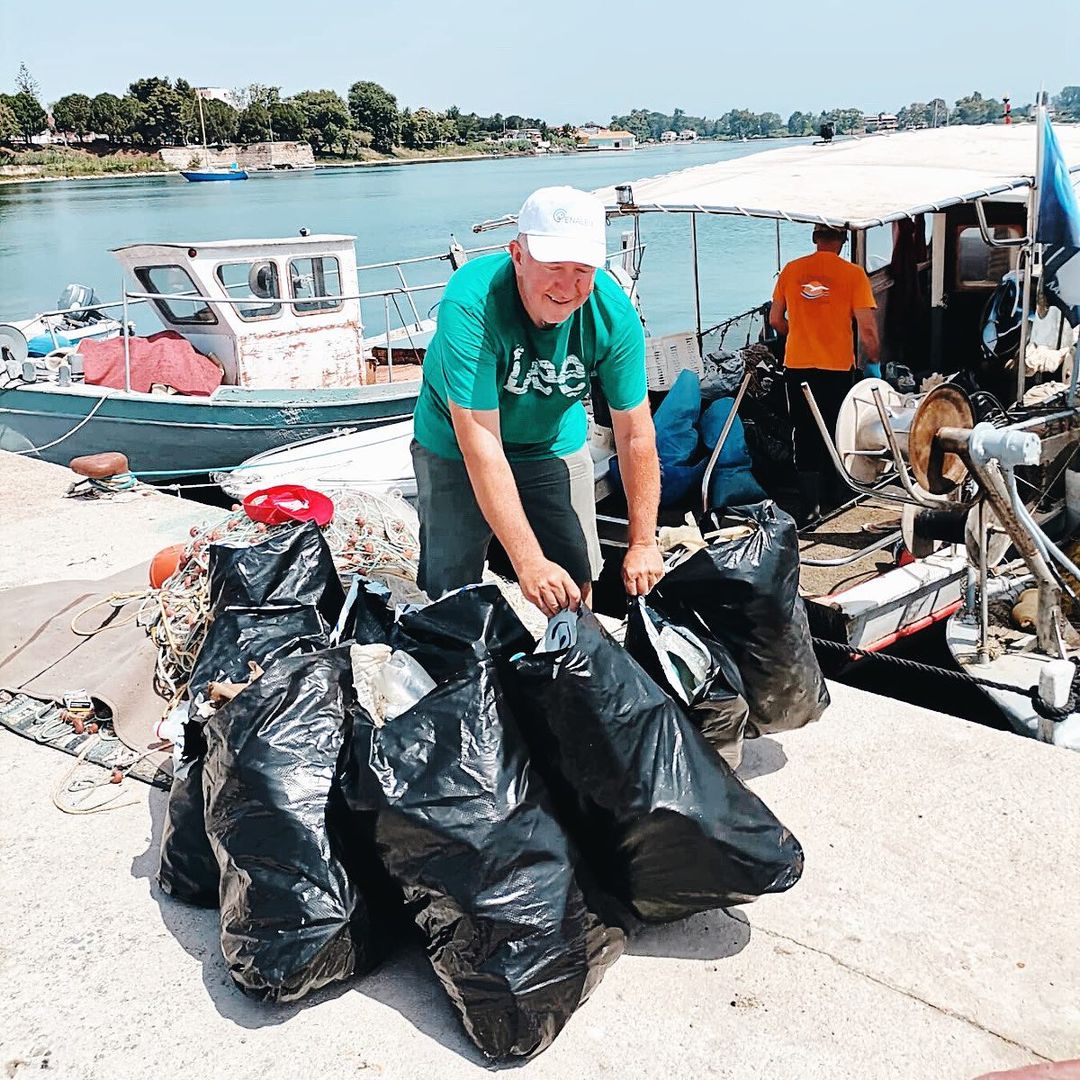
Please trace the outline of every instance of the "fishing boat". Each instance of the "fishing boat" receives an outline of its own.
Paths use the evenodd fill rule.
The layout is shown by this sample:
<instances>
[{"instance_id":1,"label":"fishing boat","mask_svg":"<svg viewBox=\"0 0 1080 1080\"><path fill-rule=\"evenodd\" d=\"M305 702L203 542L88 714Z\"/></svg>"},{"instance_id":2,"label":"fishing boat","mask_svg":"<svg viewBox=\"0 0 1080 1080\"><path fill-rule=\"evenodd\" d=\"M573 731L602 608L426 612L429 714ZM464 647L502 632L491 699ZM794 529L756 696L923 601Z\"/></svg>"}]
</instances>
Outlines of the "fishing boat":
<instances>
[{"instance_id":1,"label":"fishing boat","mask_svg":"<svg viewBox=\"0 0 1080 1080\"><path fill-rule=\"evenodd\" d=\"M635 248L641 247L641 222L654 214L687 216L693 276L695 326L679 337L697 348L651 350L650 389L661 391L672 385L672 357L702 374L704 355L737 324L762 327L758 337L768 344L764 306L711 325L703 319L697 228L702 215L775 220L778 272L782 263L780 222L833 225L851 231L851 259L870 272L888 380L868 379L853 386L833 432L826 429L807 385L802 387L835 467L856 498L802 530L800 582L814 634L846 653L873 653L943 620L957 667L996 702L1019 733L1080 750L1080 637L1062 616L1061 596L1077 592L1080 570L1058 544L1080 517L1080 500L1070 509L1064 481L1080 442L1077 363L1068 382L1047 382L1031 397L1025 379L1026 346L1039 253L1034 237L1044 117L1037 124L898 132L836 143L826 156L806 144L600 189L610 220L632 220ZM708 509L711 480L735 420L761 389L760 373L747 367L702 478L696 511ZM625 504L611 494L597 504L602 543L616 566L626 545ZM1030 588L1030 625L993 635L1007 602ZM1080 127L1063 127L1058 136L1068 171L1080 171ZM476 231L514 224L508 216L475 225Z\"/></svg>"},{"instance_id":2,"label":"fishing boat","mask_svg":"<svg viewBox=\"0 0 1080 1080\"><path fill-rule=\"evenodd\" d=\"M150 309L165 331L148 337L123 334L107 340L77 342L54 357L31 358L26 337L13 324L0 329L0 357L6 380L0 389L0 448L63 464L75 457L118 449L127 455L132 471L152 482L230 468L265 450L337 431L378 427L410 419L418 390L419 364L394 362L394 346L409 350L410 361L421 355L435 323L417 308L417 297L437 298L446 280L409 286L400 262L358 268L352 235L306 235L282 238L126 245L112 251L133 282L120 299L94 309L121 313L117 329L128 326L136 304ZM360 294L359 271L387 273L396 269L401 285ZM383 332L365 335L361 302L383 308ZM404 262L440 264L455 257L452 252Z\"/></svg>"}]
</instances>

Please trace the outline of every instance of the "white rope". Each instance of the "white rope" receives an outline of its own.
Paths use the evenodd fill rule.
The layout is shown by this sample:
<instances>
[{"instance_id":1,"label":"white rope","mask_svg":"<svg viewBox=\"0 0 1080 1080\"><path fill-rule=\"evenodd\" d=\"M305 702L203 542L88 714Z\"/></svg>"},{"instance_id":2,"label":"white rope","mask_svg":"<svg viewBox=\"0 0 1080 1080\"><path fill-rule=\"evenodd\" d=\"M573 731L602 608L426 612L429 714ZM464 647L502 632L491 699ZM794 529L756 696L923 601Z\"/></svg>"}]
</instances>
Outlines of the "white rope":
<instances>
[{"instance_id":1,"label":"white rope","mask_svg":"<svg viewBox=\"0 0 1080 1080\"><path fill-rule=\"evenodd\" d=\"M97 412L111 395L103 394L88 414L73 428L58 438L41 446L32 446L26 449L10 451L17 455L37 453L55 446L64 441L79 430L92 419Z\"/></svg>"}]
</instances>

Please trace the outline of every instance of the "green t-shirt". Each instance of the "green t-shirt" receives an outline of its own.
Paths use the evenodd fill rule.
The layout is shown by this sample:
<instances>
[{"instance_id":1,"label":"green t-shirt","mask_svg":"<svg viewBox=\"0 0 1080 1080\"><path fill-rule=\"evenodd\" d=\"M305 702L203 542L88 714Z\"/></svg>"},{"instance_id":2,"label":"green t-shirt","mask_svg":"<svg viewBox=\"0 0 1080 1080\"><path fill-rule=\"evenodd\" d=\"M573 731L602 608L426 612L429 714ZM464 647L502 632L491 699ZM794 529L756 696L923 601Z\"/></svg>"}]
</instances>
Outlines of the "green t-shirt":
<instances>
[{"instance_id":1,"label":"green t-shirt","mask_svg":"<svg viewBox=\"0 0 1080 1080\"><path fill-rule=\"evenodd\" d=\"M438 309L436 332L424 359L423 384L415 407L414 430L417 443L441 457L461 459L447 402L472 410L499 410L503 446L509 460L537 459L572 454L586 443L587 417L583 402L595 374L611 409L626 410L639 405L647 395L643 328L634 307L615 280L605 270L598 271L589 300L568 319L549 330L536 327L523 308L510 255L497 253L469 261L452 275Z\"/></svg>"}]
</instances>

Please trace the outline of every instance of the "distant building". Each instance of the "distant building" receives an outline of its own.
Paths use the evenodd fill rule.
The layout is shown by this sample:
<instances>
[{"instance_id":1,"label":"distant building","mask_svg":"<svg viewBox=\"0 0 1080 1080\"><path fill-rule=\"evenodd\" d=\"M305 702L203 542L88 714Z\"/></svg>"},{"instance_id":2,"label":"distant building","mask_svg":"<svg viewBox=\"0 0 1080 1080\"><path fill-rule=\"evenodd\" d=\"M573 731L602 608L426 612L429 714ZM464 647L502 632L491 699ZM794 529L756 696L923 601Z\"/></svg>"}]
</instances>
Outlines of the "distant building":
<instances>
[{"instance_id":1,"label":"distant building","mask_svg":"<svg viewBox=\"0 0 1080 1080\"><path fill-rule=\"evenodd\" d=\"M683 129L678 136L678 141L688 142L697 140L698 136L697 132L692 129Z\"/></svg>"},{"instance_id":2,"label":"distant building","mask_svg":"<svg viewBox=\"0 0 1080 1080\"><path fill-rule=\"evenodd\" d=\"M220 101L228 105L234 109L239 109L239 104L233 90L222 87L203 87L196 89L196 93L204 100L215 100Z\"/></svg>"},{"instance_id":3,"label":"distant building","mask_svg":"<svg viewBox=\"0 0 1080 1080\"><path fill-rule=\"evenodd\" d=\"M678 138L678 134L673 130L664 130L660 136L660 141L665 143L676 141Z\"/></svg>"},{"instance_id":4,"label":"distant building","mask_svg":"<svg viewBox=\"0 0 1080 1080\"><path fill-rule=\"evenodd\" d=\"M636 137L628 131L597 128L593 125L578 129L576 134L579 150L632 150L636 148Z\"/></svg>"},{"instance_id":5,"label":"distant building","mask_svg":"<svg viewBox=\"0 0 1080 1080\"><path fill-rule=\"evenodd\" d=\"M896 131L898 128L898 117L894 114L882 113L874 115L863 115L863 124L864 128L867 133Z\"/></svg>"}]
</instances>

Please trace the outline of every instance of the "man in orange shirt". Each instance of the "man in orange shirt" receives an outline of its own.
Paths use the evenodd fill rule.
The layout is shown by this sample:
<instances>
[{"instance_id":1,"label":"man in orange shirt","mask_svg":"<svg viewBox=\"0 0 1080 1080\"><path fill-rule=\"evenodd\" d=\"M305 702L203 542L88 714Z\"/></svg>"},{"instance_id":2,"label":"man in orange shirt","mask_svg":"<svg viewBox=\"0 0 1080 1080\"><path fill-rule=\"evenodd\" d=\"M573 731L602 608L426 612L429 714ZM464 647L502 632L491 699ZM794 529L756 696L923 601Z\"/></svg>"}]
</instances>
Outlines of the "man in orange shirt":
<instances>
[{"instance_id":1,"label":"man in orange shirt","mask_svg":"<svg viewBox=\"0 0 1080 1080\"><path fill-rule=\"evenodd\" d=\"M803 522L811 520L821 512L823 491L832 493L832 506L846 498L847 489L836 473L800 387L808 382L831 435L834 430L841 403L853 384L856 362L851 323L856 322L865 363L878 363L879 341L872 289L865 270L839 256L848 236L846 230L820 225L813 230L815 253L789 262L781 271L775 288L769 318L770 324L780 335L787 335L785 362L789 410L794 432L795 458Z\"/></svg>"}]
</instances>

